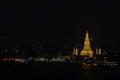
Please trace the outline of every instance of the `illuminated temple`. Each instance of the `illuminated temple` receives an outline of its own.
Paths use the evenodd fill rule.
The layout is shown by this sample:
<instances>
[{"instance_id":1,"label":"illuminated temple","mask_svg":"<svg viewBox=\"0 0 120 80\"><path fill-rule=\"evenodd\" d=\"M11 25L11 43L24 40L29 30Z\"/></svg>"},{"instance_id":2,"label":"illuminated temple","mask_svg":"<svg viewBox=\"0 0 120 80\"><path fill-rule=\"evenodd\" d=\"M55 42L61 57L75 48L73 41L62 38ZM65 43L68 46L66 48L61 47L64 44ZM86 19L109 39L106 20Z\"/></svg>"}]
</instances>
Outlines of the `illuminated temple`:
<instances>
[{"instance_id":1,"label":"illuminated temple","mask_svg":"<svg viewBox=\"0 0 120 80\"><path fill-rule=\"evenodd\" d=\"M87 55L90 57L92 57L93 53L93 52L90 46L90 42L89 35L88 31L86 31L85 41L84 42L84 46L81 52L80 51L80 55L84 56Z\"/></svg>"},{"instance_id":2,"label":"illuminated temple","mask_svg":"<svg viewBox=\"0 0 120 80\"><path fill-rule=\"evenodd\" d=\"M78 48L74 48L73 51L73 55L78 56Z\"/></svg>"}]
</instances>

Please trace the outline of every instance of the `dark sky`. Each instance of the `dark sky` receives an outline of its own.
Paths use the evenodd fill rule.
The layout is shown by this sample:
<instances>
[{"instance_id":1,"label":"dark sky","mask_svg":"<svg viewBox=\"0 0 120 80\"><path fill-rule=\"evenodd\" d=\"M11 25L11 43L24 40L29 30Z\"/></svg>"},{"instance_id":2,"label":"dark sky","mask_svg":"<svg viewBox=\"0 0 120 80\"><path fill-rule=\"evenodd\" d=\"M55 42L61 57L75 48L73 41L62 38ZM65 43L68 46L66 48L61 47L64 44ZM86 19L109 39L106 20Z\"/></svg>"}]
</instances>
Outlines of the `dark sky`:
<instances>
[{"instance_id":1,"label":"dark sky","mask_svg":"<svg viewBox=\"0 0 120 80\"><path fill-rule=\"evenodd\" d=\"M119 28L119 23L118 19L119 19L118 7L113 7L113 3L112 0L104 1L106 0L99 0L93 1L89 0L77 1L72 0L68 1L62 0L47 0L49 1L39 2L19 2L15 4L11 3L5 3L5 5L1 7L0 24L0 39L1 45L10 45L14 43L15 44L19 42L24 43L28 43L38 41L41 43L49 44L53 46L56 45L64 44L65 43L72 44L77 42L81 43L82 40L83 42L83 37L85 33L85 32L88 28L90 34L92 38L95 43L103 44L104 43L108 43L114 45L119 46L120 42L119 33L120 33Z\"/></svg>"}]
</instances>

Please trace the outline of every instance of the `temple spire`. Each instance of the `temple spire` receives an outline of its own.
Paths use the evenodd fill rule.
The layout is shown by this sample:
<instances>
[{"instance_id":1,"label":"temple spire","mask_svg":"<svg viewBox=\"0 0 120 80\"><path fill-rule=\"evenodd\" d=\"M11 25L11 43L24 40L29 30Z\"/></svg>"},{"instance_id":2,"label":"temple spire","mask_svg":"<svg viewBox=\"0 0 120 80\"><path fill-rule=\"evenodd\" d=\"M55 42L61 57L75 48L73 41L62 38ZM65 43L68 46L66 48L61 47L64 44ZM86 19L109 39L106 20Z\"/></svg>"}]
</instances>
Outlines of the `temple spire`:
<instances>
[{"instance_id":1,"label":"temple spire","mask_svg":"<svg viewBox=\"0 0 120 80\"><path fill-rule=\"evenodd\" d=\"M76 56L78 56L78 48L76 46Z\"/></svg>"},{"instance_id":2,"label":"temple spire","mask_svg":"<svg viewBox=\"0 0 120 80\"><path fill-rule=\"evenodd\" d=\"M87 29L85 37L84 46L80 54L81 55L83 56L88 55L91 57L92 57L93 53L93 52L90 46L90 42L88 30Z\"/></svg>"},{"instance_id":3,"label":"temple spire","mask_svg":"<svg viewBox=\"0 0 120 80\"><path fill-rule=\"evenodd\" d=\"M99 54L98 48L96 48L96 54Z\"/></svg>"},{"instance_id":4,"label":"temple spire","mask_svg":"<svg viewBox=\"0 0 120 80\"><path fill-rule=\"evenodd\" d=\"M101 48L99 48L99 56L101 53Z\"/></svg>"},{"instance_id":5,"label":"temple spire","mask_svg":"<svg viewBox=\"0 0 120 80\"><path fill-rule=\"evenodd\" d=\"M75 51L76 52L74 47L73 51L73 55L75 55Z\"/></svg>"},{"instance_id":6,"label":"temple spire","mask_svg":"<svg viewBox=\"0 0 120 80\"><path fill-rule=\"evenodd\" d=\"M79 56L78 55L78 48L76 46L73 50L73 55Z\"/></svg>"}]
</instances>

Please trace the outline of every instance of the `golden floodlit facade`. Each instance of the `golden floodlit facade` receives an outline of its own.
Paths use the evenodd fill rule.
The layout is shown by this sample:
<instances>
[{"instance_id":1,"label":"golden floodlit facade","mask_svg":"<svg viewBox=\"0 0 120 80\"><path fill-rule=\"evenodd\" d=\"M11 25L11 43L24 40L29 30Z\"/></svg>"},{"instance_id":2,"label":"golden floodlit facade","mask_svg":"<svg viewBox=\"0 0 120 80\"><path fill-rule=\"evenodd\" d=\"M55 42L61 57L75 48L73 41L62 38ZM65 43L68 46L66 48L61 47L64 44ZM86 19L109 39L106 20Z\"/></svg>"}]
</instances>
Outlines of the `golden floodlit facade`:
<instances>
[{"instance_id":1,"label":"golden floodlit facade","mask_svg":"<svg viewBox=\"0 0 120 80\"><path fill-rule=\"evenodd\" d=\"M74 48L73 52L73 56L74 55L78 56L78 48Z\"/></svg>"},{"instance_id":2,"label":"golden floodlit facade","mask_svg":"<svg viewBox=\"0 0 120 80\"><path fill-rule=\"evenodd\" d=\"M84 46L81 52L80 51L80 55L84 56L87 55L90 57L94 56L93 55L93 52L90 46L90 42L89 35L88 31L86 31L85 41L84 42Z\"/></svg>"}]
</instances>

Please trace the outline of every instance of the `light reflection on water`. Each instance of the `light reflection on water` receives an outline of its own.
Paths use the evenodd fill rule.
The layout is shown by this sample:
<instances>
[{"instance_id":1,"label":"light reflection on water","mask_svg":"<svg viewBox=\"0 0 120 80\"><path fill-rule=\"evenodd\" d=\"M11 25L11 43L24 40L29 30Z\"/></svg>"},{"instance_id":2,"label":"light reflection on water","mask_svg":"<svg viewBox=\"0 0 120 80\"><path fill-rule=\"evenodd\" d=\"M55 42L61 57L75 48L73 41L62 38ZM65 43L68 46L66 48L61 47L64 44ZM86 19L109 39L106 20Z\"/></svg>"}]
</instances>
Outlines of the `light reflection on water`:
<instances>
[{"instance_id":1,"label":"light reflection on water","mask_svg":"<svg viewBox=\"0 0 120 80\"><path fill-rule=\"evenodd\" d=\"M114 67L111 68L110 66L104 67L95 67L95 69L92 65L88 64L83 64L82 67L84 70L82 73L81 71L82 75L81 76L82 80L103 80L101 79L106 80L116 80L116 79L120 80L120 76L119 78L120 74L119 69L120 68Z\"/></svg>"},{"instance_id":2,"label":"light reflection on water","mask_svg":"<svg viewBox=\"0 0 120 80\"><path fill-rule=\"evenodd\" d=\"M92 66L89 64L83 64L82 67L84 70L84 71L81 77L82 77L82 80L94 80L94 78L92 74L91 69Z\"/></svg>"},{"instance_id":3,"label":"light reflection on water","mask_svg":"<svg viewBox=\"0 0 120 80\"><path fill-rule=\"evenodd\" d=\"M88 70L89 71L85 71L82 76L82 80L94 80L91 72Z\"/></svg>"},{"instance_id":4,"label":"light reflection on water","mask_svg":"<svg viewBox=\"0 0 120 80\"><path fill-rule=\"evenodd\" d=\"M19 65L14 67L12 66L8 68L8 66L4 65L6 66L2 66L4 67L0 66L2 68L0 68L1 73L0 74L4 76L8 76L8 78L16 77L17 78L33 78L37 79L38 78L40 80L41 78L41 77L45 79L43 80L52 80L50 79L59 80L116 80L118 77L120 80L118 72L120 73L119 71L115 72L115 71L112 71L112 69L107 67L95 67L95 69L92 65L88 64L83 64L81 67L81 64L40 64L42 65L35 66L25 65L21 66ZM11 74L13 75L15 76L11 76ZM0 80L2 80L1 78L0 76ZM114 69L116 70L116 68ZM22 75L21 73L22 71ZM3 73L5 74L2 74Z\"/></svg>"}]
</instances>

